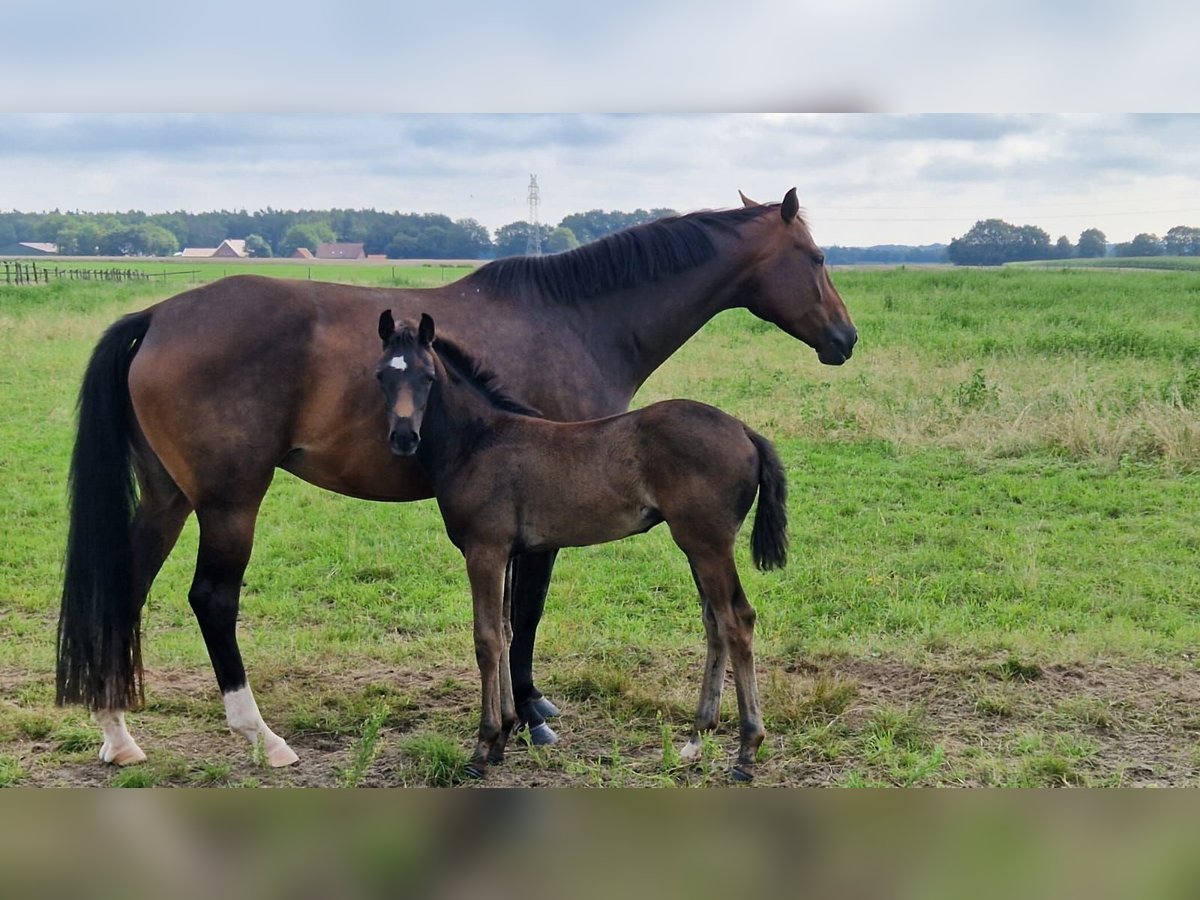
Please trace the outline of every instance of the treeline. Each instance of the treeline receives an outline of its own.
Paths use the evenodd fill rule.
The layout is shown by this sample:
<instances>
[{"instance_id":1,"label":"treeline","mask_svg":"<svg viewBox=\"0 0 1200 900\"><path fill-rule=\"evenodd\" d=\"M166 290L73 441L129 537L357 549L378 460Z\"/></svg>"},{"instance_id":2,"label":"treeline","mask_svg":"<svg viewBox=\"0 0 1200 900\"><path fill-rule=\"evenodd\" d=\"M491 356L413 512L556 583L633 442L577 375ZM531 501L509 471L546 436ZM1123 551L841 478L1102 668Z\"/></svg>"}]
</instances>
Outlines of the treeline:
<instances>
[{"instance_id":1,"label":"treeline","mask_svg":"<svg viewBox=\"0 0 1200 900\"><path fill-rule=\"evenodd\" d=\"M187 247L217 247L224 239L243 239L251 256L289 256L302 246L314 251L319 243L336 241L362 243L366 253L394 258L483 259L525 253L530 235L530 225L522 220L499 227L494 235L473 218L453 220L443 214L399 213L349 209L288 211L269 209L256 211L177 212L152 214L136 211L117 213L52 212L48 213L0 212L0 246L17 242L44 242L56 244L61 255L146 256L169 256ZM676 213L662 208L629 212L595 210L567 215L557 226L540 224L541 247L546 253L566 250L624 228Z\"/></svg>"},{"instance_id":2,"label":"treeline","mask_svg":"<svg viewBox=\"0 0 1200 900\"><path fill-rule=\"evenodd\" d=\"M865 264L945 263L947 259L947 248L945 244L933 244L916 246L890 244L859 247L830 246L823 249L826 260L830 265Z\"/></svg>"},{"instance_id":3,"label":"treeline","mask_svg":"<svg viewBox=\"0 0 1200 900\"><path fill-rule=\"evenodd\" d=\"M1016 226L999 219L980 220L964 235L951 241L947 250L949 260L956 265L1001 265L1008 262L1078 258L1098 258L1108 255L1109 247L1104 233L1096 228L1084 230L1074 245L1065 234L1052 243L1049 233L1033 225ZM1145 233L1137 235L1132 241L1115 245L1112 255L1125 257L1166 255L1179 256L1200 256L1200 229L1187 226L1175 226L1168 231L1165 238Z\"/></svg>"}]
</instances>

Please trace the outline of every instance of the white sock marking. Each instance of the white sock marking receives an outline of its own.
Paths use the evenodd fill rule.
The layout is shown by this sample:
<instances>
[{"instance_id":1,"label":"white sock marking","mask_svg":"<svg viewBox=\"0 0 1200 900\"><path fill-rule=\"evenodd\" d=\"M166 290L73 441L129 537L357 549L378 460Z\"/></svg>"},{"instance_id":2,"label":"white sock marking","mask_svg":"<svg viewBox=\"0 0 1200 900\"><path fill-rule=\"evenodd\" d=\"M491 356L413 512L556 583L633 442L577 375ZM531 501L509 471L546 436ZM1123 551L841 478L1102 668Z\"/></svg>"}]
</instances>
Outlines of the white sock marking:
<instances>
[{"instance_id":1,"label":"white sock marking","mask_svg":"<svg viewBox=\"0 0 1200 900\"><path fill-rule=\"evenodd\" d=\"M298 758L285 741L271 730L262 718L250 687L246 686L223 695L228 724L231 730L243 735L254 745L261 740L268 763L274 767L286 765L296 762Z\"/></svg>"},{"instance_id":2,"label":"white sock marking","mask_svg":"<svg viewBox=\"0 0 1200 900\"><path fill-rule=\"evenodd\" d=\"M93 720L102 728L104 739L99 755L100 761L122 765L127 765L143 761L146 757L127 729L124 718L124 712L119 710L95 710L92 715Z\"/></svg>"}]
</instances>

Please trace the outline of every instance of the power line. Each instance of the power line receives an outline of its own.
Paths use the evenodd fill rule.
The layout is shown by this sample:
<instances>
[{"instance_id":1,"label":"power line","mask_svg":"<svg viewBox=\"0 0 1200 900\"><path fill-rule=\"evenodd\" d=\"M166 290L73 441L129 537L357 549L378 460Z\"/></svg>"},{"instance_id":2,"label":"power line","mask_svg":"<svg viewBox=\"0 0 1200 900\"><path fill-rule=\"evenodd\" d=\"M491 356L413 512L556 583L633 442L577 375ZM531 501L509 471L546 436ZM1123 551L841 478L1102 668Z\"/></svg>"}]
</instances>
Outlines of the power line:
<instances>
[{"instance_id":1,"label":"power line","mask_svg":"<svg viewBox=\"0 0 1200 900\"><path fill-rule=\"evenodd\" d=\"M1015 213L1007 212L1003 214L1016 217L1017 215L1040 219L1070 219L1163 214L1200 214L1200 208L1178 208L1174 209L1139 210L1108 212L1083 211L1076 213L1062 214ZM869 223L888 222L956 222L968 218L977 217L977 213L965 212L959 216L917 217L849 217L818 215L811 217L820 222L865 222Z\"/></svg>"}]
</instances>

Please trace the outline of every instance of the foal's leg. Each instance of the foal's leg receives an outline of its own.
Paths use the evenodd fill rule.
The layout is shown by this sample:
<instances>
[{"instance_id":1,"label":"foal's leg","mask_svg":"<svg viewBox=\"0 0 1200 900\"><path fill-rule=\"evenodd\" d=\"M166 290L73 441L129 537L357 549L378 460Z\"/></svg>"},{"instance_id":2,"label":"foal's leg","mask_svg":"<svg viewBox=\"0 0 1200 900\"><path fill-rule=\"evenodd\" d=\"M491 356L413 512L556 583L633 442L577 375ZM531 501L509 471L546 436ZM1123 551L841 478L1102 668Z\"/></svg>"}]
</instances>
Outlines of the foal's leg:
<instances>
[{"instance_id":1,"label":"foal's leg","mask_svg":"<svg viewBox=\"0 0 1200 900\"><path fill-rule=\"evenodd\" d=\"M141 494L131 527L132 559L132 583L138 612L144 605L153 581L177 540L183 525L191 511L191 505L155 459L139 463L138 470ZM125 765L141 762L147 757L127 730L123 709L96 709L92 718L102 727L104 738L98 757L104 762Z\"/></svg>"},{"instance_id":2,"label":"foal's leg","mask_svg":"<svg viewBox=\"0 0 1200 900\"><path fill-rule=\"evenodd\" d=\"M503 598L501 615L502 633L503 640L499 665L499 676L501 731L488 761L494 765L502 762L507 741L517 724L518 720L514 698L511 673L510 650L513 634L511 619L511 592L510 587L512 567L511 559L506 569L505 587L502 594Z\"/></svg>"},{"instance_id":3,"label":"foal's leg","mask_svg":"<svg viewBox=\"0 0 1200 900\"><path fill-rule=\"evenodd\" d=\"M692 735L679 753L684 760L697 760L702 752L702 734L715 728L719 720L720 703L728 656L725 645L719 632L711 605L703 595L703 590L693 567L693 575L701 595L702 616L706 634L707 652L698 705Z\"/></svg>"},{"instance_id":4,"label":"foal's leg","mask_svg":"<svg viewBox=\"0 0 1200 900\"><path fill-rule=\"evenodd\" d=\"M532 673L534 646L537 628L543 613L553 567L558 550L525 553L512 559L512 615L513 637L510 655L514 696L520 718L529 726L533 743L538 745L555 743L558 737L545 722L545 718L559 715L559 709L534 686Z\"/></svg>"},{"instance_id":5,"label":"foal's leg","mask_svg":"<svg viewBox=\"0 0 1200 900\"><path fill-rule=\"evenodd\" d=\"M200 529L200 544L196 569L189 600L200 626L223 698L229 727L257 745L261 741L267 762L274 768L297 762L298 758L284 740L273 732L263 721L247 680L236 636L236 629L241 581L250 557L259 500L251 504L229 505L208 503L197 510Z\"/></svg>"},{"instance_id":6,"label":"foal's leg","mask_svg":"<svg viewBox=\"0 0 1200 900\"><path fill-rule=\"evenodd\" d=\"M503 621L505 568L508 561L508 552L484 547L466 549L467 570L472 592L475 654L481 677L481 719L477 744L467 771L470 776L482 777L496 750L503 726L500 666L502 660L505 630Z\"/></svg>"},{"instance_id":7,"label":"foal's leg","mask_svg":"<svg viewBox=\"0 0 1200 900\"><path fill-rule=\"evenodd\" d=\"M719 635L731 659L738 701L740 742L737 764L732 773L736 780L752 780L758 749L765 736L759 705L753 655L753 631L756 614L746 598L739 581L733 556L733 547L729 547L718 552L688 554L702 593L710 605ZM702 717L698 709L697 722Z\"/></svg>"}]
</instances>

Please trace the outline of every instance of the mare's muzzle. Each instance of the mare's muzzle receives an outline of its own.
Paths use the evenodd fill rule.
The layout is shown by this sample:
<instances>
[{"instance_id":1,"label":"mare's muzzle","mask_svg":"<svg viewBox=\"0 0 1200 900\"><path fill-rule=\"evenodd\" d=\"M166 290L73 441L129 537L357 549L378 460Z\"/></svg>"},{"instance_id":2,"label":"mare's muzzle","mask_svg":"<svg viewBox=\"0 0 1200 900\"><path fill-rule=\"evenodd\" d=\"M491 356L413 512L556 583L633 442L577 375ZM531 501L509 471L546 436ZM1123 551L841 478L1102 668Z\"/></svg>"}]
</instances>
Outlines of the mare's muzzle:
<instances>
[{"instance_id":1,"label":"mare's muzzle","mask_svg":"<svg viewBox=\"0 0 1200 900\"><path fill-rule=\"evenodd\" d=\"M821 341L817 349L818 358L821 363L828 365L840 365L850 358L858 338L857 330L853 325L845 324L832 324L827 326L821 337Z\"/></svg>"},{"instance_id":2,"label":"mare's muzzle","mask_svg":"<svg viewBox=\"0 0 1200 900\"><path fill-rule=\"evenodd\" d=\"M412 429L411 425L398 424L389 432L389 444L393 453L399 456L412 456L416 451L420 442L420 434Z\"/></svg>"}]
</instances>

